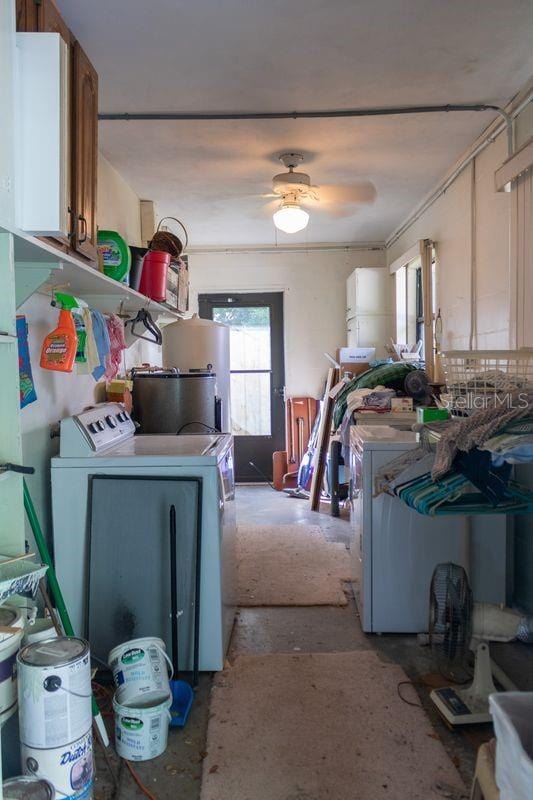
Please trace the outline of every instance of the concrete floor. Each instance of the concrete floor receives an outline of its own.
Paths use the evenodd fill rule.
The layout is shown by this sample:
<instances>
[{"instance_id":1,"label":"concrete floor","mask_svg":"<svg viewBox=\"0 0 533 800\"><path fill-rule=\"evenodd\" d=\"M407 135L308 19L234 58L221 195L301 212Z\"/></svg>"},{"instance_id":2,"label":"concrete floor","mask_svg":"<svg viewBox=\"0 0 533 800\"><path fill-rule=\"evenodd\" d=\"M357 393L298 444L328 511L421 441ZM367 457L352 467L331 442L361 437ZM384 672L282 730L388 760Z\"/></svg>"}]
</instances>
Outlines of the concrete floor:
<instances>
[{"instance_id":1,"label":"concrete floor","mask_svg":"<svg viewBox=\"0 0 533 800\"><path fill-rule=\"evenodd\" d=\"M434 672L429 648L420 646L415 636L393 635L366 635L361 630L354 601L352 597L346 607L248 608L238 612L228 655L230 660L239 654L293 652L324 652L375 649L384 660L400 663L414 687L403 687L403 692L412 701L421 703L430 717L436 734L440 738L459 770L467 786L471 784L478 745L492 736L490 726L477 726L474 731L452 732L444 725L429 699L429 689L419 682L421 677ZM196 701L185 730L170 731L168 750L160 758L134 766L140 778L159 800L181 797L193 800L199 799L202 760L205 756L205 746L209 707L209 693L212 677L206 674L202 678ZM346 519L329 517L327 505L322 507L321 513L312 513L306 500L292 499L263 485L246 485L237 488L237 513L240 524L318 524L329 540L349 544L350 528ZM492 655L521 689L533 689L533 647L519 644L493 646ZM98 780L95 793L96 800L107 800L114 795L119 800L129 800L143 797L125 766L116 765L120 775L118 792L114 792L100 754L98 758Z\"/></svg>"}]
</instances>

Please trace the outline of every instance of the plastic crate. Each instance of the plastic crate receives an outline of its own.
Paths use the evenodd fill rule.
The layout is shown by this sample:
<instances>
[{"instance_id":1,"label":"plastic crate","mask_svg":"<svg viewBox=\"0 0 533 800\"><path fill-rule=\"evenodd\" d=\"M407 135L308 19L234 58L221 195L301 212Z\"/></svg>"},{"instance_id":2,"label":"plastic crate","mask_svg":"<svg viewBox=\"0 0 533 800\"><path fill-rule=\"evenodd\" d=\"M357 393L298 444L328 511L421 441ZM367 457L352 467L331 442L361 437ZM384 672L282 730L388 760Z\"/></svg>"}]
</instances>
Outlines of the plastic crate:
<instances>
[{"instance_id":1,"label":"plastic crate","mask_svg":"<svg viewBox=\"0 0 533 800\"><path fill-rule=\"evenodd\" d=\"M480 410L493 402L497 396L503 405L510 394L533 389L533 347L518 350L481 350L473 351L453 350L444 352L441 356L447 391L443 401L451 410Z\"/></svg>"},{"instance_id":2,"label":"plastic crate","mask_svg":"<svg viewBox=\"0 0 533 800\"><path fill-rule=\"evenodd\" d=\"M533 692L506 692L489 695L490 712L492 714L497 743L496 752L496 780L500 793L501 800L530 800L533 796Z\"/></svg>"}]
</instances>

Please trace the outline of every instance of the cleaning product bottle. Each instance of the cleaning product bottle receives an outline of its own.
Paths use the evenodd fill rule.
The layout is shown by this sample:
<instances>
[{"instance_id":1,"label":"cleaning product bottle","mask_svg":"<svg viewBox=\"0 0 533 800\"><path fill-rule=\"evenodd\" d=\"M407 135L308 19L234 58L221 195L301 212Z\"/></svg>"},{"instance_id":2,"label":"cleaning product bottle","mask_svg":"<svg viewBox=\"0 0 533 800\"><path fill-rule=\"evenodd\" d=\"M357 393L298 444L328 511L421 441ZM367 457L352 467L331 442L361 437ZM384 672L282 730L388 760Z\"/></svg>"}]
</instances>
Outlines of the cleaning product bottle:
<instances>
[{"instance_id":1,"label":"cleaning product bottle","mask_svg":"<svg viewBox=\"0 0 533 800\"><path fill-rule=\"evenodd\" d=\"M57 327L44 338L41 353L40 366L45 369L66 372L72 372L77 349L77 338L75 326L71 311L67 309L61 309L59 313L59 318Z\"/></svg>"}]
</instances>

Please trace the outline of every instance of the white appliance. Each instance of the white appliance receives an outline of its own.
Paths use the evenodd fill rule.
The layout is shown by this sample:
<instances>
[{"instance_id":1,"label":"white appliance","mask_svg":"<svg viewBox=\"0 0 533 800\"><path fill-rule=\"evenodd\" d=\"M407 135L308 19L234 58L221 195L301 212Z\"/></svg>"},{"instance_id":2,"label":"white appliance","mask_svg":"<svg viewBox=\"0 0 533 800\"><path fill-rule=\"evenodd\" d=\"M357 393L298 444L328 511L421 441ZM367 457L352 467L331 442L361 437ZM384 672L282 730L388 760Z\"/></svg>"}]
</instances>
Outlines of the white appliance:
<instances>
[{"instance_id":1,"label":"white appliance","mask_svg":"<svg viewBox=\"0 0 533 800\"><path fill-rule=\"evenodd\" d=\"M380 358L386 355L385 345L393 333L394 318L392 305L393 293L393 283L388 269L379 267L357 267L347 279L347 307L346 311L347 331L347 347L376 347L376 357Z\"/></svg>"},{"instance_id":2,"label":"white appliance","mask_svg":"<svg viewBox=\"0 0 533 800\"><path fill-rule=\"evenodd\" d=\"M61 422L60 455L52 459L52 494L54 557L57 574L75 631L86 634L95 625L88 602L91 590L95 606L102 611L98 621L104 640L109 630L126 631L121 641L142 636L162 636L157 626L164 627L170 640L170 618L169 591L160 595L161 587L169 587L168 515L169 501L176 505L178 537L185 545L177 568L181 587L190 586L193 578L188 557L192 529L201 516L201 553L199 635L199 669L205 671L221 670L234 619L232 600L234 568L234 537L236 528L233 463L233 438L229 435L135 435L135 425L120 403L104 403ZM191 667L192 653L190 642L192 631L184 613L180 621L180 669ZM139 629L137 620L154 621L155 630ZM128 570L137 570L133 588L127 583ZM89 574L89 563L97 575Z\"/></svg>"},{"instance_id":3,"label":"white appliance","mask_svg":"<svg viewBox=\"0 0 533 800\"><path fill-rule=\"evenodd\" d=\"M480 602L505 603L510 589L508 572L510 537L506 515L486 515L471 518L471 532L469 537L466 517L433 517L422 515L411 509L398 498L385 494L374 495L374 480L380 468L401 454L417 447L417 433L399 430L386 425L368 426L358 424L351 428L350 473L351 524L354 536L352 543L352 572L355 594L363 631L368 632L424 632L428 630L428 602L431 577L437 563L451 561L463 565L469 561L474 598Z\"/></svg>"},{"instance_id":4,"label":"white appliance","mask_svg":"<svg viewBox=\"0 0 533 800\"><path fill-rule=\"evenodd\" d=\"M216 375L216 395L222 399L221 415L222 431L231 431L230 396L230 330L229 326L193 315L189 318L176 320L162 329L163 342L162 347L164 369L177 369L183 372L200 369L205 370L208 364L212 364L212 370Z\"/></svg>"}]
</instances>

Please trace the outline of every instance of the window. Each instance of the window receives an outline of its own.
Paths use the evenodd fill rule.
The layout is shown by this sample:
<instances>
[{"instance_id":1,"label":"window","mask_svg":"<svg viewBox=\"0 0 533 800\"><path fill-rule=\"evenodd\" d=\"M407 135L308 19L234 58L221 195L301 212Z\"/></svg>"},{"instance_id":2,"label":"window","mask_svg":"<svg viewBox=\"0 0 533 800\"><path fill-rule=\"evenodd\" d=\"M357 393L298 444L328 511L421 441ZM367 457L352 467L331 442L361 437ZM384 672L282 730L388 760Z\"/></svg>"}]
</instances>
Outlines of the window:
<instances>
[{"instance_id":1,"label":"window","mask_svg":"<svg viewBox=\"0 0 533 800\"><path fill-rule=\"evenodd\" d=\"M433 378L434 370L434 322L437 310L436 287L436 259L434 245L430 240L422 240L391 265L391 271L395 276L396 310L396 342L412 346L422 341L421 356L425 363L428 374Z\"/></svg>"},{"instance_id":2,"label":"window","mask_svg":"<svg viewBox=\"0 0 533 800\"><path fill-rule=\"evenodd\" d=\"M213 320L230 326L231 419L232 433L237 436L271 435L271 332L270 307L213 307Z\"/></svg>"}]
</instances>

